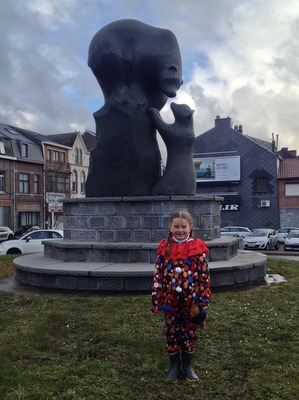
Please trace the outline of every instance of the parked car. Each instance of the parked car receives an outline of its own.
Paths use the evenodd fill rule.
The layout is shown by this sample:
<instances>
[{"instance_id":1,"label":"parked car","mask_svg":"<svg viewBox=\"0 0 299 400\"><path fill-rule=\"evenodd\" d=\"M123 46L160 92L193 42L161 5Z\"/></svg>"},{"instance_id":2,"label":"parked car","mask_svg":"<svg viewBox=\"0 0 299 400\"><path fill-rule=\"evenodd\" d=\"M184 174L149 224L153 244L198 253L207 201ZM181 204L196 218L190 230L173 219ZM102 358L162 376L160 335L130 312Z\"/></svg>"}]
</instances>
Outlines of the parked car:
<instances>
[{"instance_id":1,"label":"parked car","mask_svg":"<svg viewBox=\"0 0 299 400\"><path fill-rule=\"evenodd\" d=\"M220 229L222 230L220 232L221 236L242 236L243 238L248 235L251 231L248 227L232 226L227 226Z\"/></svg>"},{"instance_id":2,"label":"parked car","mask_svg":"<svg viewBox=\"0 0 299 400\"><path fill-rule=\"evenodd\" d=\"M41 228L39 226L35 225L24 225L26 226L21 226L16 232L15 230L14 237L16 239L18 239L24 235L34 230L40 230Z\"/></svg>"},{"instance_id":3,"label":"parked car","mask_svg":"<svg viewBox=\"0 0 299 400\"><path fill-rule=\"evenodd\" d=\"M256 249L265 250L276 249L276 251L279 247L279 244L278 237L275 230L273 229L267 229L261 228L263 229L256 229L252 230L250 234L247 235L244 239L245 245L245 249Z\"/></svg>"},{"instance_id":4,"label":"parked car","mask_svg":"<svg viewBox=\"0 0 299 400\"><path fill-rule=\"evenodd\" d=\"M279 243L285 243L285 240L289 232L293 230L299 230L299 227L285 227L278 229L277 232Z\"/></svg>"},{"instance_id":5,"label":"parked car","mask_svg":"<svg viewBox=\"0 0 299 400\"><path fill-rule=\"evenodd\" d=\"M299 229L295 229L297 230L292 230L290 231L285 239L284 248L285 251L292 250L299 250Z\"/></svg>"},{"instance_id":6,"label":"parked car","mask_svg":"<svg viewBox=\"0 0 299 400\"><path fill-rule=\"evenodd\" d=\"M5 226L0 226L0 242L13 239L14 235L14 233L9 227Z\"/></svg>"},{"instance_id":7,"label":"parked car","mask_svg":"<svg viewBox=\"0 0 299 400\"><path fill-rule=\"evenodd\" d=\"M209 168L205 168L207 169L202 169L196 170L196 177L199 178L207 178L211 176L211 169Z\"/></svg>"},{"instance_id":8,"label":"parked car","mask_svg":"<svg viewBox=\"0 0 299 400\"><path fill-rule=\"evenodd\" d=\"M36 230L26 234L19 239L3 242L0 246L0 255L11 254L20 254L31 253L42 252L44 248L42 241L52 239L59 239L63 238L63 231L55 230Z\"/></svg>"}]
</instances>

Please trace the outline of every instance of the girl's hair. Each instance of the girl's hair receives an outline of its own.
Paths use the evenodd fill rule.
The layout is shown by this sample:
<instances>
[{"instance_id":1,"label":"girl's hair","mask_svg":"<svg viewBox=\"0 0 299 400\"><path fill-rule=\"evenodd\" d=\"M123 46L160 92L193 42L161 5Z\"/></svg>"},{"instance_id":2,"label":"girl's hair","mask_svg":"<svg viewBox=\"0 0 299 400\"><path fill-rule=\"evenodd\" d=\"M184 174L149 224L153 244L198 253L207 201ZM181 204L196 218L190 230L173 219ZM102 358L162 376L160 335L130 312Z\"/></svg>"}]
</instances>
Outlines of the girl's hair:
<instances>
[{"instance_id":1,"label":"girl's hair","mask_svg":"<svg viewBox=\"0 0 299 400\"><path fill-rule=\"evenodd\" d=\"M169 225L170 226L174 219L179 218L186 219L191 228L193 227L193 222L191 214L186 210L180 210L173 213L170 218ZM169 231L167 239L167 245L165 253L168 255L170 254L170 250L172 239L172 233ZM191 237L192 235L192 231L191 229L190 236Z\"/></svg>"}]
</instances>

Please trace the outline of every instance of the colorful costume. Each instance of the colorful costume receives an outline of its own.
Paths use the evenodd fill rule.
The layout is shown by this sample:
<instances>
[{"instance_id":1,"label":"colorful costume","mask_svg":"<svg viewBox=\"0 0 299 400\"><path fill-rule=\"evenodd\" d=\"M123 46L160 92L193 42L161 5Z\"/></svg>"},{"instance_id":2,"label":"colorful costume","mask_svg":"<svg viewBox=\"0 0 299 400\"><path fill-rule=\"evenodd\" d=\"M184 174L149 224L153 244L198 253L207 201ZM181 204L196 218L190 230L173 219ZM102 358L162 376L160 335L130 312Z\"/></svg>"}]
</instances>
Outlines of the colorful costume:
<instances>
[{"instance_id":1,"label":"colorful costume","mask_svg":"<svg viewBox=\"0 0 299 400\"><path fill-rule=\"evenodd\" d=\"M190 310L192 306L197 305L200 311L210 303L211 290L210 289L210 278L208 264L206 257L208 250L207 246L202 240L189 238L188 240L182 243L178 243L173 240L170 247L170 254L166 255L167 242L164 238L160 243L157 250L157 257L154 274L152 293L152 310L155 314L163 310L165 318L165 329L167 344L167 352L170 354L182 350L189 353L193 352L197 337L198 319L190 315Z\"/></svg>"}]
</instances>

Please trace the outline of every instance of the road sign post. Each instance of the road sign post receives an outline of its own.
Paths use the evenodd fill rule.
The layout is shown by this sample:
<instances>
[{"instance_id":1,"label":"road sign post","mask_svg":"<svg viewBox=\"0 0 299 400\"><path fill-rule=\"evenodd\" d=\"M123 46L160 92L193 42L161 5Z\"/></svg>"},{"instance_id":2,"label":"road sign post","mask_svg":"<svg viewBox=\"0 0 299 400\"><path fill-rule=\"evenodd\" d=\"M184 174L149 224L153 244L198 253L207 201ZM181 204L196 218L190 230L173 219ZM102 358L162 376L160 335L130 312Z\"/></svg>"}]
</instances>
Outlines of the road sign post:
<instances>
[{"instance_id":1,"label":"road sign post","mask_svg":"<svg viewBox=\"0 0 299 400\"><path fill-rule=\"evenodd\" d=\"M48 203L48 212L51 212L51 226L53 229L55 222L54 213L57 212L62 212L63 210L63 203L60 202L65 198L65 194L64 193L46 192L46 203Z\"/></svg>"}]
</instances>

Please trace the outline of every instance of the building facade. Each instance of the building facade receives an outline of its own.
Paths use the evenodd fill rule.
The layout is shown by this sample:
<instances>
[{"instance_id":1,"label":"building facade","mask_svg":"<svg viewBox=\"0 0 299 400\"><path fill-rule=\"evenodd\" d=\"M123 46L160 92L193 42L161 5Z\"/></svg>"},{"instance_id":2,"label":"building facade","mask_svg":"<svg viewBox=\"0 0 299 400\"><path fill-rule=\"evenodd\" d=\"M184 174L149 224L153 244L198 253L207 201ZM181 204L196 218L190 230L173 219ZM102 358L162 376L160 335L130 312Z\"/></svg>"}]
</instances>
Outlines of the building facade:
<instances>
[{"instance_id":1,"label":"building facade","mask_svg":"<svg viewBox=\"0 0 299 400\"><path fill-rule=\"evenodd\" d=\"M295 153L293 157L287 158L280 158L279 165L278 188L279 203L280 223L280 227L287 226L299 226L299 159Z\"/></svg>"},{"instance_id":2,"label":"building facade","mask_svg":"<svg viewBox=\"0 0 299 400\"><path fill-rule=\"evenodd\" d=\"M37 225L41 227L49 227L62 228L63 205L61 199L73 197L80 198L85 197L85 184L88 172L90 151L86 148L85 141L91 148L95 140L95 134L87 130L83 135L79 132L74 132L49 135L45 135L4 124L0 124L0 225L8 226L14 231L23 226Z\"/></svg>"},{"instance_id":3,"label":"building facade","mask_svg":"<svg viewBox=\"0 0 299 400\"><path fill-rule=\"evenodd\" d=\"M77 198L85 198L85 184L88 172L89 164L89 159L90 153L87 149L81 133L76 131L76 132L58 134L54 135L49 135L49 137L57 143L59 143L68 147L68 157L70 176L71 181L70 184L70 197Z\"/></svg>"},{"instance_id":4,"label":"building facade","mask_svg":"<svg viewBox=\"0 0 299 400\"><path fill-rule=\"evenodd\" d=\"M24 134L24 131L12 126L4 124L0 124L0 225L4 225L10 227L14 232L21 226L34 225L43 226L45 217L44 202L44 159L41 147L36 141Z\"/></svg>"},{"instance_id":5,"label":"building facade","mask_svg":"<svg viewBox=\"0 0 299 400\"><path fill-rule=\"evenodd\" d=\"M257 228L270 227L275 229L279 227L278 193L277 186L278 164L276 151L274 143L261 140L244 134L242 125L232 127L232 121L230 117L224 118L217 116L215 120L215 127L208 131L196 137L194 145L194 158L197 180L197 194L205 193L223 196L224 200L221 206L221 226L231 225L246 226L252 229Z\"/></svg>"}]
</instances>

